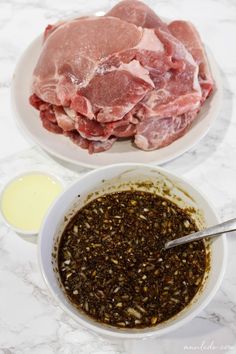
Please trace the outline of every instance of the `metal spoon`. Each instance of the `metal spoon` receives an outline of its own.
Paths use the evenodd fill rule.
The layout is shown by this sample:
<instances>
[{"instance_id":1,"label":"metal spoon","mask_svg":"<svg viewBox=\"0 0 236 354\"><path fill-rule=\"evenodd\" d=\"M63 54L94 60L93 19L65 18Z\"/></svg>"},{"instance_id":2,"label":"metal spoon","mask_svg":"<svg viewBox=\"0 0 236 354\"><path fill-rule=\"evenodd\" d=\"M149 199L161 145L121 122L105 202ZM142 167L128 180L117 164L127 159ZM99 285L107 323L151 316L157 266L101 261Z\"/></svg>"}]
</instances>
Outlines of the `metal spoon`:
<instances>
[{"instance_id":1,"label":"metal spoon","mask_svg":"<svg viewBox=\"0 0 236 354\"><path fill-rule=\"evenodd\" d=\"M168 249L176 246L194 241L205 238L208 238L215 237L223 233L232 232L232 231L236 231L236 218L235 218L219 224L205 229L185 236L165 243L165 249Z\"/></svg>"}]
</instances>

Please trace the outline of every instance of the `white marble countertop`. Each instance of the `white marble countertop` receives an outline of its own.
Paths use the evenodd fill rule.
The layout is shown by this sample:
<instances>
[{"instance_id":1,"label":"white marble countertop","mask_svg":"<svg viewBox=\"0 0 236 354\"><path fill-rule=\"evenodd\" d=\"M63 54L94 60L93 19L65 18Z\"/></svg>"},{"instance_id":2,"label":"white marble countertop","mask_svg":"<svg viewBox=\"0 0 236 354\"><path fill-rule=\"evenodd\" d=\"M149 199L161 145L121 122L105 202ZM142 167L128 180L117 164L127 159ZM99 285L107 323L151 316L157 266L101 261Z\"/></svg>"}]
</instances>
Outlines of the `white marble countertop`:
<instances>
[{"instance_id":1,"label":"white marble countertop","mask_svg":"<svg viewBox=\"0 0 236 354\"><path fill-rule=\"evenodd\" d=\"M147 341L114 343L97 337L81 328L60 309L50 295L40 274L37 262L37 248L34 243L25 241L0 223L0 354L71 354L76 353L89 354L146 353L150 354L191 353L236 353L236 235L228 236L229 253L226 273L221 287L212 301L201 314L187 325L167 336ZM151 0L147 2L163 17L179 18L191 20L197 27L205 42L210 48L221 69L224 89L224 100L221 113L207 135L197 146L174 161L165 165L166 168L187 178L206 194L213 204L222 220L236 216L236 124L233 118L235 113L236 69L236 0ZM107 8L116 2L112 0L56 0L0 0L0 158L0 184L2 185L11 175L28 168L40 167L44 168L48 167L69 183L87 170L78 167L71 170L67 164L62 164L50 157L24 138L16 127L11 113L9 87L12 74L16 61L24 49L34 37L40 33L46 25L66 16L74 16Z\"/></svg>"}]
</instances>

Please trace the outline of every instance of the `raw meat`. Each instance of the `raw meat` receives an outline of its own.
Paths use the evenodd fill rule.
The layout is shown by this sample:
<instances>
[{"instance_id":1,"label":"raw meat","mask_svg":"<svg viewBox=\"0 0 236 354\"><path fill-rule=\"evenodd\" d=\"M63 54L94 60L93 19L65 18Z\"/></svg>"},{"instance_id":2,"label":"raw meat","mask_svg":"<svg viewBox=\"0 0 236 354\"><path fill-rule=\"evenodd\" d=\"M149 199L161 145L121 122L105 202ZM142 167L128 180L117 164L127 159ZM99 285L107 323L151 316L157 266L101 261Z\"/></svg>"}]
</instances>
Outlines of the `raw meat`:
<instances>
[{"instance_id":1,"label":"raw meat","mask_svg":"<svg viewBox=\"0 0 236 354\"><path fill-rule=\"evenodd\" d=\"M65 110L60 106L54 106L53 108L57 123L60 128L62 128L63 131L70 131L75 129L75 120L73 120L70 116L66 114Z\"/></svg>"},{"instance_id":2,"label":"raw meat","mask_svg":"<svg viewBox=\"0 0 236 354\"><path fill-rule=\"evenodd\" d=\"M213 80L207 58L204 48L204 46L201 41L200 37L195 27L191 23L184 21L174 21L169 24L169 29L173 35L183 43L186 48L192 55L199 67L199 79L200 85L202 89L202 93L203 99L206 99L212 91L214 85Z\"/></svg>"},{"instance_id":3,"label":"raw meat","mask_svg":"<svg viewBox=\"0 0 236 354\"><path fill-rule=\"evenodd\" d=\"M206 98L211 94L214 85L204 49L196 29L186 21L175 21L168 25L161 20L147 5L136 0L123 0L102 17L84 17L58 23L47 27L44 34L44 42L40 56L34 72L32 94L29 102L40 111L40 117L43 125L48 131L68 136L75 144L91 153L108 150L118 138L133 138L137 147L144 150L152 150L168 145L183 135L189 129Z\"/></svg>"},{"instance_id":4,"label":"raw meat","mask_svg":"<svg viewBox=\"0 0 236 354\"><path fill-rule=\"evenodd\" d=\"M190 53L186 49L183 44L176 39L168 32L160 28L155 30L160 39L168 49L169 55L175 66L175 68L160 75L159 73L153 72L150 74L155 85L154 89L146 94L144 98L141 102L141 106L143 106L142 114L147 118L153 116L160 118L182 115L187 112L200 108L202 98L202 94L198 79L198 74L199 68Z\"/></svg>"},{"instance_id":5,"label":"raw meat","mask_svg":"<svg viewBox=\"0 0 236 354\"><path fill-rule=\"evenodd\" d=\"M116 17L128 22L144 28L153 28L162 27L166 28L167 26L156 14L153 10L152 10L145 4L139 1L135 0L124 0L126 1L121 1L108 12L106 16Z\"/></svg>"},{"instance_id":6,"label":"raw meat","mask_svg":"<svg viewBox=\"0 0 236 354\"><path fill-rule=\"evenodd\" d=\"M92 141L106 141L109 137L113 136L118 137L129 137L134 135L136 131L136 124L140 121L135 118L129 113L122 119L118 121L105 123L101 123L97 121L93 120L89 120L88 118L80 116L77 119L75 126L77 130L81 136Z\"/></svg>"},{"instance_id":7,"label":"raw meat","mask_svg":"<svg viewBox=\"0 0 236 354\"><path fill-rule=\"evenodd\" d=\"M135 143L140 149L148 151L148 150L152 150L169 145L171 143L185 134L190 127L192 123L195 119L197 114L196 110L184 114L180 116L157 119L154 117L148 119L140 123L137 127L137 131L135 137Z\"/></svg>"},{"instance_id":8,"label":"raw meat","mask_svg":"<svg viewBox=\"0 0 236 354\"><path fill-rule=\"evenodd\" d=\"M81 135L75 130L76 131L66 132L65 131L64 135L69 137L72 141L75 144L84 149L88 149L89 154L105 151L109 149L110 149L116 140L116 138L107 139L107 140L103 142L99 141L89 141L88 139L81 137Z\"/></svg>"},{"instance_id":9,"label":"raw meat","mask_svg":"<svg viewBox=\"0 0 236 354\"><path fill-rule=\"evenodd\" d=\"M97 113L98 121L111 121L120 119L134 107L154 85L149 76L149 72L137 61L127 57L132 48L142 44L142 30L133 25L115 18L104 17L100 18L90 18L74 20L62 24L48 36L43 46L34 74L33 90L36 95L46 102L56 105L68 106L92 120ZM157 52L163 51L162 45L157 39ZM122 61L119 57L120 52L122 56ZM114 57L117 62L115 66ZM124 63L125 59L129 63Z\"/></svg>"}]
</instances>

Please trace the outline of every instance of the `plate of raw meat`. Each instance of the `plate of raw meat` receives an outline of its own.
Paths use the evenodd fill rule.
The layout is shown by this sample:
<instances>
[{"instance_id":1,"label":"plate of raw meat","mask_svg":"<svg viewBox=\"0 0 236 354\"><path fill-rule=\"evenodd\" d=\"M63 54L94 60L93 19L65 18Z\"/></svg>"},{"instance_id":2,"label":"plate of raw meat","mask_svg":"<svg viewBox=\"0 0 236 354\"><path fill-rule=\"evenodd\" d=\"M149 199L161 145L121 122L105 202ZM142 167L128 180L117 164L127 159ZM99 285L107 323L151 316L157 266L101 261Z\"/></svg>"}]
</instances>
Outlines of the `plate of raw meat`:
<instances>
[{"instance_id":1,"label":"plate of raw meat","mask_svg":"<svg viewBox=\"0 0 236 354\"><path fill-rule=\"evenodd\" d=\"M66 20L47 27L44 34L35 39L25 51L17 65L12 81L12 103L18 123L34 142L51 154L61 159L80 165L95 167L122 162L164 163L179 156L194 146L207 132L219 112L222 93L219 70L210 52L206 50L195 27L191 23L179 20L171 21L163 21L147 5L135 0L126 0L119 3L107 13L102 16L90 16Z\"/></svg>"}]
</instances>

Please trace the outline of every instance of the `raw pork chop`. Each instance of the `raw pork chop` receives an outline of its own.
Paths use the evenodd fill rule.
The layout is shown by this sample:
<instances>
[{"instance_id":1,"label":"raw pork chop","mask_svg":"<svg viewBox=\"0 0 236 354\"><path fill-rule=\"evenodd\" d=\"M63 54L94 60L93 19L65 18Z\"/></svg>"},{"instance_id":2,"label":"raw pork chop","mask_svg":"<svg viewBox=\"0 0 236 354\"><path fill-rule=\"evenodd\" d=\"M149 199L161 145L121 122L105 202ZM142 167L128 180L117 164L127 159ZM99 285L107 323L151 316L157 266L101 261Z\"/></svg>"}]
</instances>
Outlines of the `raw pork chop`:
<instances>
[{"instance_id":1,"label":"raw pork chop","mask_svg":"<svg viewBox=\"0 0 236 354\"><path fill-rule=\"evenodd\" d=\"M165 73L155 70L150 69L150 75L155 85L155 89L149 92L139 104L140 108L139 117L146 118L153 116L160 118L180 115L191 110L195 110L200 107L202 95L198 80L198 74L199 70L198 63L195 62L192 56L185 47L182 42L177 39L170 32L167 26L147 5L135 0L125 0L116 5L107 15L114 16L143 27L155 28L155 32L157 36L162 42L166 49L166 54L172 62L172 68L177 69Z\"/></svg>"},{"instance_id":2,"label":"raw pork chop","mask_svg":"<svg viewBox=\"0 0 236 354\"><path fill-rule=\"evenodd\" d=\"M44 101L57 105L67 106L90 119L94 119L96 114L98 121L110 121L119 120L135 106L154 85L149 76L149 72L137 60L133 59L135 54L130 54L131 49L140 46L136 51L144 51L151 44L142 43L143 30L133 25L115 18L103 17L101 18L89 18L70 21L63 24L51 33L44 43L40 57L34 72L34 80L33 87L34 93ZM157 38L153 46L158 55L163 51L163 46ZM150 32L149 38L153 34L151 30L145 30Z\"/></svg>"},{"instance_id":3,"label":"raw pork chop","mask_svg":"<svg viewBox=\"0 0 236 354\"><path fill-rule=\"evenodd\" d=\"M192 25L183 21L174 21L168 26L146 5L136 0L124 0L119 3L103 17L85 17L50 25L45 30L42 51L34 71L33 90L30 102L39 111L43 126L51 132L67 136L77 145L93 153L109 149L118 138L133 137L135 145L144 150L152 150L169 144L184 134L191 125L205 100L212 91L213 83L203 46L198 34Z\"/></svg>"},{"instance_id":4,"label":"raw pork chop","mask_svg":"<svg viewBox=\"0 0 236 354\"><path fill-rule=\"evenodd\" d=\"M155 13L144 4L134 0L122 1L111 10L108 14L114 16L143 27L155 28L155 34L163 44L166 50L166 55L173 64L172 69L163 73L157 70L150 69L150 75L155 85L154 89L148 92L135 109L136 116L140 118L141 122L137 127L138 135L134 141L137 146L145 150L151 150L166 145L165 139L147 139L147 132L150 132L154 127L160 132L167 131L169 136L168 141L170 143L183 134L176 133L177 128L183 132L182 124L174 124L178 121L185 121L186 128L190 123L190 119L181 118L187 113L199 109L202 101L202 94L198 79L199 69L198 63L196 63L191 54L186 48L182 42L172 35L167 26ZM173 125L174 129L167 129L166 122L170 122L169 125ZM145 140L141 139L141 132L145 132ZM170 117L178 117L178 119L170 119ZM152 129L147 128L151 125ZM156 120L160 121L154 124ZM194 117L197 117L195 112ZM163 140L163 145L160 144ZM157 145L154 144L155 140Z\"/></svg>"}]
</instances>

